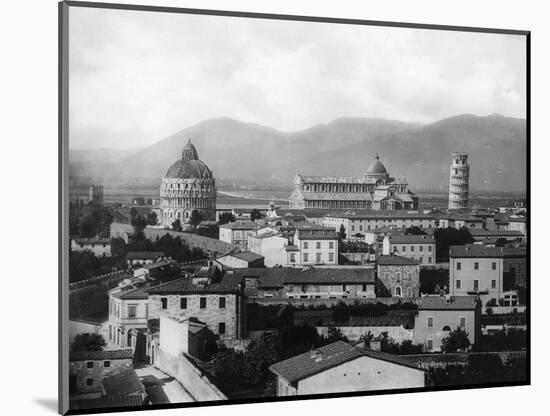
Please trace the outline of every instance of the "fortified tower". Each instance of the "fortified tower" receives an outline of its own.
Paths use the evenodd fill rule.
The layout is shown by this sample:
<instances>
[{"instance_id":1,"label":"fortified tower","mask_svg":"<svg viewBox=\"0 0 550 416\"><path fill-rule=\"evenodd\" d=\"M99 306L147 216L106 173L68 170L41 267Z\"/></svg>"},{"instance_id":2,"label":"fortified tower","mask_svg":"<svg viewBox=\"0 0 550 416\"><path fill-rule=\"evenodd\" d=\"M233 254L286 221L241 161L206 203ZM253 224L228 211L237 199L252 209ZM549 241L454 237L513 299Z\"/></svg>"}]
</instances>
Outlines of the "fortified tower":
<instances>
[{"instance_id":1,"label":"fortified tower","mask_svg":"<svg viewBox=\"0 0 550 416\"><path fill-rule=\"evenodd\" d=\"M450 168L449 199L448 210L468 208L469 180L469 175L468 154L459 152L454 152L452 156L452 162Z\"/></svg>"}]
</instances>

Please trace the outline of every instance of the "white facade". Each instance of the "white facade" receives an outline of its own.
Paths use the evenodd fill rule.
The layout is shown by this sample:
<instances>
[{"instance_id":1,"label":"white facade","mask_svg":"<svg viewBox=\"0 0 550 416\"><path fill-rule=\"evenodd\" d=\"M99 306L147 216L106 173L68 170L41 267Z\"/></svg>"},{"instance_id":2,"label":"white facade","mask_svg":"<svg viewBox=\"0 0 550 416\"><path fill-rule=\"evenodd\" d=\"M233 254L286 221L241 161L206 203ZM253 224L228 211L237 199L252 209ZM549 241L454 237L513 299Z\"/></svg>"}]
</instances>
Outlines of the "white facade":
<instances>
[{"instance_id":1,"label":"white facade","mask_svg":"<svg viewBox=\"0 0 550 416\"><path fill-rule=\"evenodd\" d=\"M409 242L406 236L396 236L394 241L391 236L385 236L382 245L382 251L384 255L388 255L392 254L416 260L420 262L420 266L434 266L436 263L436 245L433 237L423 236L410 236L413 237L419 237L421 238L411 238ZM421 237L426 237L425 242Z\"/></svg>"},{"instance_id":2,"label":"white facade","mask_svg":"<svg viewBox=\"0 0 550 416\"><path fill-rule=\"evenodd\" d=\"M81 251L89 250L97 257L111 257L111 245L109 239L72 239L71 242L71 250L76 252Z\"/></svg>"},{"instance_id":3,"label":"white facade","mask_svg":"<svg viewBox=\"0 0 550 416\"><path fill-rule=\"evenodd\" d=\"M450 294L454 296L464 296L468 295L479 294L484 306L489 301L494 300L496 303L502 297L503 289L503 258L488 258L484 257L476 258L461 258L451 257L449 262L450 278Z\"/></svg>"},{"instance_id":4,"label":"white facade","mask_svg":"<svg viewBox=\"0 0 550 416\"><path fill-rule=\"evenodd\" d=\"M369 231L373 231L379 228L387 226L397 228L406 228L415 226L421 228L436 228L436 220L434 216L424 215L400 215L396 213L396 215L386 216L349 216L345 215L341 216L337 216L333 215L324 217L321 224L339 231L342 224L348 237L358 233L364 234Z\"/></svg>"},{"instance_id":5,"label":"white facade","mask_svg":"<svg viewBox=\"0 0 550 416\"><path fill-rule=\"evenodd\" d=\"M264 234L256 236L252 235L248 237L248 250L257 254L264 256L265 267L286 266L290 265L289 258L290 257L285 248L288 244L288 239L285 238L279 235L269 235Z\"/></svg>"},{"instance_id":6,"label":"white facade","mask_svg":"<svg viewBox=\"0 0 550 416\"><path fill-rule=\"evenodd\" d=\"M298 231L294 239L294 245L300 250L295 253L296 264L292 262L292 257L290 257L290 264L303 265L316 265L323 264L334 265L338 264L338 239L336 238L328 240L326 239L300 239Z\"/></svg>"}]
</instances>

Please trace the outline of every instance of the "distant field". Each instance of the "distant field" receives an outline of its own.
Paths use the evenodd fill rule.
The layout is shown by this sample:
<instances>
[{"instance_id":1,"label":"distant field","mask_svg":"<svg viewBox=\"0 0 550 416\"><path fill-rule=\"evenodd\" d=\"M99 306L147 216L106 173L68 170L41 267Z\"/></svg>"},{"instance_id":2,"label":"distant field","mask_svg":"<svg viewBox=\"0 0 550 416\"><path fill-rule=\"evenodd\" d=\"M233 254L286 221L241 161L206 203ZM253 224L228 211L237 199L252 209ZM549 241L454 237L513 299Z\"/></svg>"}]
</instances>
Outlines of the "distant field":
<instances>
[{"instance_id":1,"label":"distant field","mask_svg":"<svg viewBox=\"0 0 550 416\"><path fill-rule=\"evenodd\" d=\"M289 204L287 201L291 191L269 190L218 190L217 203L218 208L258 206L258 207L265 206L271 201L275 201L277 205L285 207ZM126 204L130 204L133 198L141 196L141 197L159 199L159 187L123 187L112 188L106 187L104 191L106 202L116 202ZM472 193L470 197L470 207L475 208L493 208L501 206L514 199L525 198L525 193L507 193L503 196L495 193L490 194ZM445 193L423 193L419 192L420 202L420 209L425 209L435 207L446 208L448 201L448 195ZM70 188L71 200L79 198L87 199L88 195L88 188L84 186L74 186Z\"/></svg>"}]
</instances>

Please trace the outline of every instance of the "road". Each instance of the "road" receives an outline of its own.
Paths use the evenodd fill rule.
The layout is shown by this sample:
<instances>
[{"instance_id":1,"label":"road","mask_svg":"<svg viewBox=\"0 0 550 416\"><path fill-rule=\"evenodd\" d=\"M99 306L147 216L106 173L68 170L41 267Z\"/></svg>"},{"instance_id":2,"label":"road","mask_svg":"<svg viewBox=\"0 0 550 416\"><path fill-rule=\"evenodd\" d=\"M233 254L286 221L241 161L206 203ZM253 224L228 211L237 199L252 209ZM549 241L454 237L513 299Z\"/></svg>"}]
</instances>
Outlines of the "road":
<instances>
[{"instance_id":1,"label":"road","mask_svg":"<svg viewBox=\"0 0 550 416\"><path fill-rule=\"evenodd\" d=\"M147 365L143 366L137 366L135 370L138 376L144 385L147 393L153 405L154 404L178 403L189 402L194 402L195 400L183 387L178 381L166 374L151 365Z\"/></svg>"}]
</instances>

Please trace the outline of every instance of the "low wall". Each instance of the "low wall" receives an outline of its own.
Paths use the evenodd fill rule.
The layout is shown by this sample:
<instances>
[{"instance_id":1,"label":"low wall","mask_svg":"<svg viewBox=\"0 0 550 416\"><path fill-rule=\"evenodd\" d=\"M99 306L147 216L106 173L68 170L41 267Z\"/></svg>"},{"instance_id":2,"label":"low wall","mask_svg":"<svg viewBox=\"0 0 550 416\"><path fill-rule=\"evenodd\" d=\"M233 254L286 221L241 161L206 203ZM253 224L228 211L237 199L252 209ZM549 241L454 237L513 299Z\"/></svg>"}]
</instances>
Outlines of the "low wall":
<instances>
[{"instance_id":1,"label":"low wall","mask_svg":"<svg viewBox=\"0 0 550 416\"><path fill-rule=\"evenodd\" d=\"M183 354L177 357L167 354L160 348L159 353L157 366L160 370L173 377L182 384L185 389L191 394L196 401L208 401L227 400L226 396L206 377L201 370L197 367Z\"/></svg>"},{"instance_id":2,"label":"low wall","mask_svg":"<svg viewBox=\"0 0 550 416\"><path fill-rule=\"evenodd\" d=\"M503 364L513 358L526 358L526 351L505 351L503 352L487 352L477 353L473 352L467 353L426 354L410 355L399 355L400 359L407 361L411 364L418 366L425 369L440 368L444 368L449 365L464 366L468 365L469 358L473 356L478 356L482 357L487 356L498 356Z\"/></svg>"},{"instance_id":3,"label":"low wall","mask_svg":"<svg viewBox=\"0 0 550 416\"><path fill-rule=\"evenodd\" d=\"M326 299L305 299L273 298L247 297L248 303L257 303L261 305L274 305L289 304L293 306L305 306L303 307L325 305L328 307L336 305L341 302L342 302L348 305L352 305L356 303L363 304L371 304L382 303L388 305L396 304L400 301L403 303L407 303L411 302L416 304L420 304L421 298L348 298Z\"/></svg>"}]
</instances>

